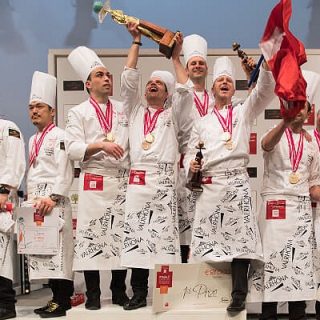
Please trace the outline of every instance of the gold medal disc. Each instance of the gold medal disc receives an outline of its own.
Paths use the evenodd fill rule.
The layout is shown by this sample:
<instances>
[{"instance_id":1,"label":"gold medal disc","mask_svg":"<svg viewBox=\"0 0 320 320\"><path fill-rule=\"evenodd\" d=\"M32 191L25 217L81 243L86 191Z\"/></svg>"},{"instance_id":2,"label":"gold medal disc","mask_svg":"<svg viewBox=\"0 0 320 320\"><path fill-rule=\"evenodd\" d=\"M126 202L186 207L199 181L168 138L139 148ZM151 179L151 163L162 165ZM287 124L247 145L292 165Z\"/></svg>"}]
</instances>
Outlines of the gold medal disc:
<instances>
[{"instance_id":1,"label":"gold medal disc","mask_svg":"<svg viewBox=\"0 0 320 320\"><path fill-rule=\"evenodd\" d=\"M142 146L143 150L149 150L151 145L152 144L148 143L146 140L142 142Z\"/></svg>"},{"instance_id":2,"label":"gold medal disc","mask_svg":"<svg viewBox=\"0 0 320 320\"><path fill-rule=\"evenodd\" d=\"M233 144L232 140L228 140L225 144L225 148L228 150L232 150L233 148Z\"/></svg>"},{"instance_id":3,"label":"gold medal disc","mask_svg":"<svg viewBox=\"0 0 320 320\"><path fill-rule=\"evenodd\" d=\"M150 133L146 135L145 140L146 142L150 143L150 144L154 142L155 139L154 136Z\"/></svg>"},{"instance_id":4,"label":"gold medal disc","mask_svg":"<svg viewBox=\"0 0 320 320\"><path fill-rule=\"evenodd\" d=\"M300 180L300 178L299 173L295 172L291 172L289 176L289 182L292 184L297 184Z\"/></svg>"},{"instance_id":5,"label":"gold medal disc","mask_svg":"<svg viewBox=\"0 0 320 320\"><path fill-rule=\"evenodd\" d=\"M115 140L115 135L114 137L113 133L110 132L106 134L106 138L105 141L110 142L114 142Z\"/></svg>"},{"instance_id":6,"label":"gold medal disc","mask_svg":"<svg viewBox=\"0 0 320 320\"><path fill-rule=\"evenodd\" d=\"M231 139L231 134L227 131L225 131L222 135L222 140L227 142L228 141Z\"/></svg>"}]
</instances>

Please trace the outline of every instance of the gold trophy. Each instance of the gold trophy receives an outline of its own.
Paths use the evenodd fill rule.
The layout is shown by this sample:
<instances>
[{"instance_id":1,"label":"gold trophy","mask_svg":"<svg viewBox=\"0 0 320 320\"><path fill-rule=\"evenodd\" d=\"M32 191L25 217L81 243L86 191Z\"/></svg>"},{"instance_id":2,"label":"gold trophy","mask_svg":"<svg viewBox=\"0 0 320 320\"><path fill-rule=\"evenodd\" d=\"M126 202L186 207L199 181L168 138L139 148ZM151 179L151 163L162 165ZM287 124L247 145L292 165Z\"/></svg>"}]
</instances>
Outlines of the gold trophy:
<instances>
[{"instance_id":1,"label":"gold trophy","mask_svg":"<svg viewBox=\"0 0 320 320\"><path fill-rule=\"evenodd\" d=\"M187 182L186 187L193 192L195 192L199 193L203 192L203 187L201 186L202 182L202 173L200 170L197 172L193 173L191 179ZM196 148L199 150L196 155L195 159L201 167L201 163L203 158L202 150L205 149L204 146L204 142L200 141L198 144L198 146Z\"/></svg>"},{"instance_id":2,"label":"gold trophy","mask_svg":"<svg viewBox=\"0 0 320 320\"><path fill-rule=\"evenodd\" d=\"M175 36L178 32L175 33L167 29L144 20L142 20L132 16L125 15L122 10L112 10L110 4L110 0L107 0L104 5L100 2L95 2L93 8L94 12L98 13L99 21L101 24L108 13L109 13L114 21L119 24L126 24L129 22L136 22L139 24L138 28L141 33L142 34L147 37L159 44L159 50L166 58L171 59L172 53L175 43Z\"/></svg>"}]
</instances>

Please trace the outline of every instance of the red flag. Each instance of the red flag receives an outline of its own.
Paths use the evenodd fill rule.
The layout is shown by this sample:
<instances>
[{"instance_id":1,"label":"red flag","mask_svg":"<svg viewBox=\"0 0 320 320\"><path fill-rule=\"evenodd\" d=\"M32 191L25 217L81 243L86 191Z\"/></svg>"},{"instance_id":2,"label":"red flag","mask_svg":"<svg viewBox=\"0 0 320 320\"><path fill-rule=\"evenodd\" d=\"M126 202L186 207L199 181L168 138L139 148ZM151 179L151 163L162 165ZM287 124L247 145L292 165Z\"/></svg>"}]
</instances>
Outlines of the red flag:
<instances>
[{"instance_id":1,"label":"red flag","mask_svg":"<svg viewBox=\"0 0 320 320\"><path fill-rule=\"evenodd\" d=\"M300 66L307 61L305 50L303 43L294 36L289 29L289 23L292 11L291 0L281 0L273 9L269 17L265 31L260 43L260 47L265 58L273 74L276 83L275 90L275 94L279 97L281 105L281 113L283 117L293 117L304 107L306 99L306 82L303 77Z\"/></svg>"}]
</instances>

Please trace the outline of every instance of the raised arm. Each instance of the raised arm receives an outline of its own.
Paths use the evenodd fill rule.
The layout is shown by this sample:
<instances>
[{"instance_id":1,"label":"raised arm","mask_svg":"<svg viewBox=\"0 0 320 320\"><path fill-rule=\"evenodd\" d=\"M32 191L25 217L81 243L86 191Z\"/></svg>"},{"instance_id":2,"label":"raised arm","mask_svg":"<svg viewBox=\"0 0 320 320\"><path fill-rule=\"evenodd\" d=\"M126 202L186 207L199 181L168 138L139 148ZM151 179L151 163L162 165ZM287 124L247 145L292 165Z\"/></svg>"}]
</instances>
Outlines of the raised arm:
<instances>
[{"instance_id":1,"label":"raised arm","mask_svg":"<svg viewBox=\"0 0 320 320\"><path fill-rule=\"evenodd\" d=\"M142 44L141 43L141 34L137 27L138 27L138 23L134 22L128 22L127 27L128 31L131 35L133 40L131 46L129 50L126 65L127 69L128 68L136 69L138 60L139 53L139 49Z\"/></svg>"},{"instance_id":2,"label":"raised arm","mask_svg":"<svg viewBox=\"0 0 320 320\"><path fill-rule=\"evenodd\" d=\"M139 53L139 48L141 44L141 33L137 28L138 24L130 21L127 25L128 32L132 35L132 44L129 50L126 64L124 70L121 75L121 92L120 94L122 98L124 111L128 119L132 116L133 111L136 106L140 105L141 99L139 92L139 85L140 75L137 69L137 65Z\"/></svg>"},{"instance_id":3,"label":"raised arm","mask_svg":"<svg viewBox=\"0 0 320 320\"><path fill-rule=\"evenodd\" d=\"M183 66L180 59L183 41L183 37L182 33L178 33L176 36L175 40L176 40L175 46L172 55L172 61L175 72L177 82L181 84L185 84L186 83L188 79L188 75L186 70Z\"/></svg>"},{"instance_id":4,"label":"raised arm","mask_svg":"<svg viewBox=\"0 0 320 320\"><path fill-rule=\"evenodd\" d=\"M275 96L274 92L275 84L273 76L271 72L268 67L267 63L264 62L262 67L260 68L260 72L259 77L257 83L255 87L245 101L243 106L246 119L252 123L257 116L270 104L272 100Z\"/></svg>"},{"instance_id":5,"label":"raised arm","mask_svg":"<svg viewBox=\"0 0 320 320\"><path fill-rule=\"evenodd\" d=\"M279 142L286 128L289 126L290 122L291 121L282 119L279 124L269 131L263 138L261 142L261 146L264 151L269 152L273 150L274 148Z\"/></svg>"}]
</instances>

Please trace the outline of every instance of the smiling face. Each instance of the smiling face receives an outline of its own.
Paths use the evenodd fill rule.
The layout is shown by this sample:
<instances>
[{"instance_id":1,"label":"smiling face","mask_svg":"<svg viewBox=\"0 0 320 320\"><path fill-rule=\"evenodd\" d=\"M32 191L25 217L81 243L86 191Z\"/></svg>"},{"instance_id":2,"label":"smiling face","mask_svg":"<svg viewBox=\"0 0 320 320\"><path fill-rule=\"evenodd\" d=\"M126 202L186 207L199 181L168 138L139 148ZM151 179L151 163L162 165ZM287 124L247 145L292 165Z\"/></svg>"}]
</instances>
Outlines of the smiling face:
<instances>
[{"instance_id":1,"label":"smiling face","mask_svg":"<svg viewBox=\"0 0 320 320\"><path fill-rule=\"evenodd\" d=\"M166 86L164 82L159 78L155 77L156 78L151 78L147 83L145 89L145 97L148 104L149 105L153 106L154 105L161 107L163 106L168 96L168 94Z\"/></svg>"},{"instance_id":2,"label":"smiling face","mask_svg":"<svg viewBox=\"0 0 320 320\"><path fill-rule=\"evenodd\" d=\"M100 101L100 98L105 98L111 95L112 93L112 74L104 67L98 67L93 70L90 74L89 78L86 82L86 87L89 91L91 96L96 99Z\"/></svg>"},{"instance_id":3,"label":"smiling face","mask_svg":"<svg viewBox=\"0 0 320 320\"><path fill-rule=\"evenodd\" d=\"M200 79L203 80L205 79L207 75L208 69L206 61L202 58L198 56L196 56L191 58L190 58L187 64L186 69L187 72L190 79L193 81Z\"/></svg>"},{"instance_id":4,"label":"smiling face","mask_svg":"<svg viewBox=\"0 0 320 320\"><path fill-rule=\"evenodd\" d=\"M213 84L212 88L212 92L216 102L216 104L220 104L224 105L232 103L231 102L232 96L234 95L235 91L234 83L231 77L223 75L219 77L218 77Z\"/></svg>"}]
</instances>

